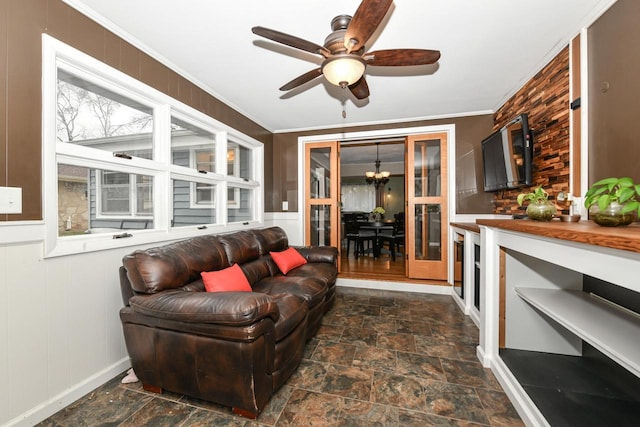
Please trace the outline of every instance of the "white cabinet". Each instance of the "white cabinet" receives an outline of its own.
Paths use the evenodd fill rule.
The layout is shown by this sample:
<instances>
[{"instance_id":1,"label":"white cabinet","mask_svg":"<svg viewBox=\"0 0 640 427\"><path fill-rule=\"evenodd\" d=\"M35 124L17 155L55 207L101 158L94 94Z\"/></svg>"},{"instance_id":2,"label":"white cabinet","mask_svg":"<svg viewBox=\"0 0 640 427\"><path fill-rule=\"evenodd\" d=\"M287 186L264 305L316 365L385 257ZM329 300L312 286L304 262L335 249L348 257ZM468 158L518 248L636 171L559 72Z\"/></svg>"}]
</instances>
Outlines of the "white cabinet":
<instances>
[{"instance_id":1,"label":"white cabinet","mask_svg":"<svg viewBox=\"0 0 640 427\"><path fill-rule=\"evenodd\" d=\"M465 314L469 316L479 328L480 323L479 286L479 275L480 229L475 224L457 223L452 223L451 225L453 248L453 252L450 275L454 288L452 293L454 300ZM463 242L462 254L458 252L458 245Z\"/></svg>"},{"instance_id":2,"label":"white cabinet","mask_svg":"<svg viewBox=\"0 0 640 427\"><path fill-rule=\"evenodd\" d=\"M532 221L479 220L482 246L480 333L479 357L484 366L491 368L527 425L549 425L547 418L527 392L516 372L506 363L508 354L540 354L547 360L556 355L581 356L584 348L594 348L603 354L607 361L625 374L635 389L640 377L640 314L583 291L583 276L587 275L610 283L634 299L640 291L640 280L636 279L640 267L640 227L634 226L623 229L607 230L589 223L536 223ZM588 384L591 376L586 369L576 381ZM640 408L640 402L632 400L632 404ZM543 366L539 376L546 374ZM580 413L568 414L577 417ZM535 374L534 366L529 368ZM562 407L553 410L563 411Z\"/></svg>"}]
</instances>

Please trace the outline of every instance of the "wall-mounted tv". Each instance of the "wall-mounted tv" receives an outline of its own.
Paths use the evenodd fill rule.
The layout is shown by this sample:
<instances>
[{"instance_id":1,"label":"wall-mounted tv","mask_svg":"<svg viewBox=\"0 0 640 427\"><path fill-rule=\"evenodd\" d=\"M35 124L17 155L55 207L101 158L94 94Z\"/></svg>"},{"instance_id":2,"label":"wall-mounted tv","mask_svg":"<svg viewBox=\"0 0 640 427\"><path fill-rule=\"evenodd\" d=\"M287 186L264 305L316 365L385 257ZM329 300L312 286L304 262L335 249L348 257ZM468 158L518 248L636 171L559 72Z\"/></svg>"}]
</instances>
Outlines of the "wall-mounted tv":
<instances>
[{"instance_id":1,"label":"wall-mounted tv","mask_svg":"<svg viewBox=\"0 0 640 427\"><path fill-rule=\"evenodd\" d=\"M533 142L532 133L529 128L527 114L523 113L512 120L503 127L482 141L483 166L484 178L484 191L488 192L516 188L521 186L532 185Z\"/></svg>"}]
</instances>

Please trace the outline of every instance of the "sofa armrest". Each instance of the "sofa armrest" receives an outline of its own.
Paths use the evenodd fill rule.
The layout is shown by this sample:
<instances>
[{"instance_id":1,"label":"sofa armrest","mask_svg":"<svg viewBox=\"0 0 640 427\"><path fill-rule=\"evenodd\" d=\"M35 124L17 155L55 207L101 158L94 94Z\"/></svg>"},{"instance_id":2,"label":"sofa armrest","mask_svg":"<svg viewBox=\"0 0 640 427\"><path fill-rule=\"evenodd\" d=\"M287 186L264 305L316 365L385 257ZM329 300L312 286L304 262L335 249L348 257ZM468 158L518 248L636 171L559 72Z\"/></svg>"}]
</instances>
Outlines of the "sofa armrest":
<instances>
[{"instance_id":1,"label":"sofa armrest","mask_svg":"<svg viewBox=\"0 0 640 427\"><path fill-rule=\"evenodd\" d=\"M148 295L138 295L130 298L129 305L134 312L161 319L172 320L189 323L196 323L215 324L227 326L246 326L268 317L275 322L279 317L279 309L273 298L265 294L254 292L189 292L177 291L166 291Z\"/></svg>"},{"instance_id":2,"label":"sofa armrest","mask_svg":"<svg viewBox=\"0 0 640 427\"><path fill-rule=\"evenodd\" d=\"M295 247L305 258L308 262L323 262L332 264L337 265L338 252L337 248L329 246L304 246L300 247Z\"/></svg>"}]
</instances>

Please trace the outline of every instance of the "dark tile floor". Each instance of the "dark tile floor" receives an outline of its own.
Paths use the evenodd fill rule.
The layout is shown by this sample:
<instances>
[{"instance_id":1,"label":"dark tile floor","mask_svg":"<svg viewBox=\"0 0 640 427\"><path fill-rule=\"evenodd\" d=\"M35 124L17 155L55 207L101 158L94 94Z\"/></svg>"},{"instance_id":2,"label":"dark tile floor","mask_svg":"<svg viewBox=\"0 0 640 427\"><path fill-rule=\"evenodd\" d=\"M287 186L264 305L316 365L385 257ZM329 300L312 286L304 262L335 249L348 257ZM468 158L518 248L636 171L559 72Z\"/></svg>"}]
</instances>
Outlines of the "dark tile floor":
<instances>
[{"instance_id":1,"label":"dark tile floor","mask_svg":"<svg viewBox=\"0 0 640 427\"><path fill-rule=\"evenodd\" d=\"M232 415L229 408L169 393L158 395L144 392L139 383L122 385L120 375L42 422L41 426L246 426L466 426L523 426L522 422L491 372L481 366L474 354L479 332L474 324L463 315L449 296L368 290L340 287L335 306L324 318L323 325L315 338L308 342L305 355L298 370L274 396L257 420L253 421Z\"/></svg>"}]
</instances>

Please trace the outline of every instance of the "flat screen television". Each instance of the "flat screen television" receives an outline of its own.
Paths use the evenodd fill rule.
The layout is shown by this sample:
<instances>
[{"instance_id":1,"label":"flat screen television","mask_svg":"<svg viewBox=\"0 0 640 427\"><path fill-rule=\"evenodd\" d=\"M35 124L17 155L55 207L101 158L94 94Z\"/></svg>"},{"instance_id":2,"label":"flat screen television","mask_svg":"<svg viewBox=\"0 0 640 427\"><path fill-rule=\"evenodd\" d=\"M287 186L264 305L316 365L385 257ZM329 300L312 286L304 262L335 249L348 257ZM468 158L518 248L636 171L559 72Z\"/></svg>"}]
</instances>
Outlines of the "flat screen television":
<instances>
[{"instance_id":1,"label":"flat screen television","mask_svg":"<svg viewBox=\"0 0 640 427\"><path fill-rule=\"evenodd\" d=\"M528 117L525 113L516 117L499 130L493 133L482 141L484 188L486 192L505 190L533 184L532 175L533 151L533 139L528 123Z\"/></svg>"}]
</instances>

